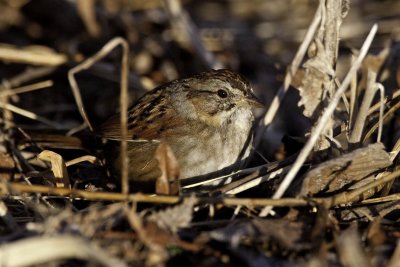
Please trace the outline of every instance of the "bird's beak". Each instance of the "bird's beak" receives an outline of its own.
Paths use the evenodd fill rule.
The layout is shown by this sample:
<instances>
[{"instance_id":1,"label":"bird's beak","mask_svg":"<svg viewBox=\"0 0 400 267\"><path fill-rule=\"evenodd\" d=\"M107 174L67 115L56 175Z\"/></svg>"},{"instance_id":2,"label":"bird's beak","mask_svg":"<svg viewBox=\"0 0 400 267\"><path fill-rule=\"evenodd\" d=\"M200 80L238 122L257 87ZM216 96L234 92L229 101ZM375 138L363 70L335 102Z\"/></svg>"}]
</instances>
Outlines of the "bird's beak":
<instances>
[{"instance_id":1,"label":"bird's beak","mask_svg":"<svg viewBox=\"0 0 400 267\"><path fill-rule=\"evenodd\" d=\"M252 93L251 93L247 96L246 100L249 105L254 108L265 108L265 107L257 97Z\"/></svg>"}]
</instances>

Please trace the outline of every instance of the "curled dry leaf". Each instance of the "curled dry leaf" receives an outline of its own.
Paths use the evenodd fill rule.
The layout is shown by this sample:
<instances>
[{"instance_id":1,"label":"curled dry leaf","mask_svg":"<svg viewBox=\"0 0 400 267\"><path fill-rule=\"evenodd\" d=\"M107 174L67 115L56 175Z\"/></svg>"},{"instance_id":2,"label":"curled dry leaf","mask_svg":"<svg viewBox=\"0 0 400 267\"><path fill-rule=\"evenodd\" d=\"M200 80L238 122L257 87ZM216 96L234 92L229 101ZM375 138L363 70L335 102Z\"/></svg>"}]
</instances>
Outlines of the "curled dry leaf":
<instances>
[{"instance_id":1,"label":"curled dry leaf","mask_svg":"<svg viewBox=\"0 0 400 267\"><path fill-rule=\"evenodd\" d=\"M319 113L317 109L320 109L324 106L320 104L326 100L328 95L326 91L330 88L326 88L332 78L329 77L335 77L335 72L331 65L327 54L323 46L319 40L316 40L317 48L317 52L315 56L311 58L304 64L305 74L302 81L302 85L298 88L301 98L298 105L304 107L303 115L309 118L315 117ZM330 145L328 141L324 138L320 138L318 143L316 146L317 150L327 149ZM333 128L333 121L331 118L327 124L326 124L323 136L330 130Z\"/></svg>"},{"instance_id":2,"label":"curled dry leaf","mask_svg":"<svg viewBox=\"0 0 400 267\"><path fill-rule=\"evenodd\" d=\"M70 183L68 173L67 171L65 162L61 155L58 154L52 151L47 150L43 150L38 156L39 159L46 161L51 162L52 167L52 171L54 175L56 188L57 187L70 188Z\"/></svg>"},{"instance_id":3,"label":"curled dry leaf","mask_svg":"<svg viewBox=\"0 0 400 267\"><path fill-rule=\"evenodd\" d=\"M321 68L321 66L329 66L326 61L324 56L318 56L319 54L323 54L324 52L320 52L314 57L308 60L304 65L305 70L305 74L303 78L302 85L298 88L301 98L298 104L299 106L303 105L304 109L303 114L307 117L311 117L318 106L321 103L323 95L323 87L324 83L328 81L329 77L328 74L333 71L329 69L323 70L327 68Z\"/></svg>"},{"instance_id":4,"label":"curled dry leaf","mask_svg":"<svg viewBox=\"0 0 400 267\"><path fill-rule=\"evenodd\" d=\"M158 147L156 151L155 156L159 163L159 167L161 171L161 176L157 178L156 183L156 194L176 195L178 194L180 185L179 180L179 167L178 162L171 149L170 146L162 142Z\"/></svg>"},{"instance_id":5,"label":"curled dry leaf","mask_svg":"<svg viewBox=\"0 0 400 267\"><path fill-rule=\"evenodd\" d=\"M322 44L319 40L316 40L316 55L305 62L303 66L305 70L305 74L303 78L302 85L298 88L301 98L298 104L299 106L303 105L304 109L303 114L307 117L311 117L316 109L323 99L326 94L324 94L324 84L331 79L328 77L332 77L336 74L332 67L329 59Z\"/></svg>"},{"instance_id":6,"label":"curled dry leaf","mask_svg":"<svg viewBox=\"0 0 400 267\"><path fill-rule=\"evenodd\" d=\"M390 166L392 162L382 143L375 143L363 148L358 149L334 159L325 162L315 167L306 174L302 187L300 195L302 196L311 195L323 191L332 192L342 188L347 185L361 180L365 178L380 169Z\"/></svg>"}]
</instances>

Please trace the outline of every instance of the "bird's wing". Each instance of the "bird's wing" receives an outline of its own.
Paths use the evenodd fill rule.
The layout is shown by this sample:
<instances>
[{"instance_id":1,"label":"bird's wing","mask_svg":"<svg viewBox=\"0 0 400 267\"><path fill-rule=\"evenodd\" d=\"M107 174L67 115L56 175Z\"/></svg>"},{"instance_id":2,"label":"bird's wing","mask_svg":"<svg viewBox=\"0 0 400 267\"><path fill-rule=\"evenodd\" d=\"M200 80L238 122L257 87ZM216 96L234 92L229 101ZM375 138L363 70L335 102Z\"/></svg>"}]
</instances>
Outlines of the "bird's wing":
<instances>
[{"instance_id":1,"label":"bird's wing","mask_svg":"<svg viewBox=\"0 0 400 267\"><path fill-rule=\"evenodd\" d=\"M171 101L167 94L162 92L163 88L159 88L148 93L139 100L128 112L128 140L157 140L174 135L181 126L185 124L185 119L178 115L174 108L172 106ZM108 139L119 140L121 139L120 113L112 117L101 126L100 133L101 136Z\"/></svg>"}]
</instances>

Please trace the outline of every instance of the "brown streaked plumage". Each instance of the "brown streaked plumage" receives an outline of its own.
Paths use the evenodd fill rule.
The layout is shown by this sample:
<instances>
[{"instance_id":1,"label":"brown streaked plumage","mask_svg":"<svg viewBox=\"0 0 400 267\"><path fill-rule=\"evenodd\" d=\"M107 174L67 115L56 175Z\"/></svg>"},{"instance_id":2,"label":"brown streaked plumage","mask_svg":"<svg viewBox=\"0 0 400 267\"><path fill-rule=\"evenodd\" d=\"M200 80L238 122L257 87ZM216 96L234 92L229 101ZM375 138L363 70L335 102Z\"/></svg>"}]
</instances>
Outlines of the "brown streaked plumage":
<instances>
[{"instance_id":1,"label":"brown streaked plumage","mask_svg":"<svg viewBox=\"0 0 400 267\"><path fill-rule=\"evenodd\" d=\"M185 79L172 81L149 92L142 97L128 110L128 151L130 176L133 180L144 181L156 179L160 174L157 162L154 158L154 152L159 142L164 142L171 146L180 166L181 179L196 176L201 176L231 166L248 155L252 137L251 130L254 118L252 108L260 105L255 98L248 82L240 75L228 70L210 70ZM120 132L119 115L115 115L104 124L101 129L101 134L105 139L121 140ZM119 168L118 153L111 156L116 158L114 168Z\"/></svg>"}]
</instances>

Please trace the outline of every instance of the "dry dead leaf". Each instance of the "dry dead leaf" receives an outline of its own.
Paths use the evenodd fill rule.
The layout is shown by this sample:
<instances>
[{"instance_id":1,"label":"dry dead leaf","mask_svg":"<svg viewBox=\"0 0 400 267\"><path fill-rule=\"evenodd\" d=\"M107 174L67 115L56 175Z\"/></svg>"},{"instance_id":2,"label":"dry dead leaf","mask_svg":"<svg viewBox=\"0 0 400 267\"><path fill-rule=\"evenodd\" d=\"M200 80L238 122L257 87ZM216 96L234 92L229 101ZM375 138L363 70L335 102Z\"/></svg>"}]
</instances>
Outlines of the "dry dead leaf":
<instances>
[{"instance_id":1,"label":"dry dead leaf","mask_svg":"<svg viewBox=\"0 0 400 267\"><path fill-rule=\"evenodd\" d=\"M194 197L186 198L183 203L174 207L163 210L152 214L147 218L148 220L156 223L160 228L169 230L174 233L178 231L181 228L187 227L192 220L193 208L196 203L196 199Z\"/></svg>"},{"instance_id":2,"label":"dry dead leaf","mask_svg":"<svg viewBox=\"0 0 400 267\"><path fill-rule=\"evenodd\" d=\"M305 74L302 81L302 85L298 88L301 98L298 105L304 107L303 115L309 118L316 118L317 114L319 113L317 109L323 109L323 104L328 97L328 89L326 85L330 83L331 77L335 77L335 72L331 65L327 54L323 46L319 40L316 40L317 48L316 56L309 59L303 66L305 69ZM330 143L324 138L320 138L316 146L315 145L316 150L322 150L330 147ZM334 127L333 119L331 117L330 122L326 124L323 136Z\"/></svg>"},{"instance_id":3,"label":"dry dead leaf","mask_svg":"<svg viewBox=\"0 0 400 267\"><path fill-rule=\"evenodd\" d=\"M56 187L63 188L70 188L70 182L65 162L61 155L58 154L52 151L47 150L43 150L38 156L39 159L46 161L51 162L52 167L52 171L55 179L55 183Z\"/></svg>"},{"instance_id":4,"label":"dry dead leaf","mask_svg":"<svg viewBox=\"0 0 400 267\"><path fill-rule=\"evenodd\" d=\"M343 186L353 183L367 177L377 170L390 166L392 162L382 143L375 143L363 148L358 149L334 159L325 162L315 167L307 173L303 183L300 195L302 196L311 195L323 191L331 192L343 188Z\"/></svg>"},{"instance_id":5,"label":"dry dead leaf","mask_svg":"<svg viewBox=\"0 0 400 267\"><path fill-rule=\"evenodd\" d=\"M159 163L159 167L161 171L161 176L157 178L156 183L156 194L177 195L179 192L180 185L179 180L179 167L178 162L171 149L170 146L162 142L158 147L155 153L155 157Z\"/></svg>"},{"instance_id":6,"label":"dry dead leaf","mask_svg":"<svg viewBox=\"0 0 400 267\"><path fill-rule=\"evenodd\" d=\"M323 84L329 80L329 75L332 75L333 70L321 66L328 65L323 55L318 56L319 54L323 54L325 52L318 52L317 56L310 59L304 64L305 72L304 77L302 81L302 85L298 88L301 98L298 104L300 106L304 106L304 110L303 113L305 116L310 118L314 113L316 109L320 104L323 99Z\"/></svg>"},{"instance_id":7,"label":"dry dead leaf","mask_svg":"<svg viewBox=\"0 0 400 267\"><path fill-rule=\"evenodd\" d=\"M332 66L332 60L327 52L328 47L324 47L320 39L316 38L314 42L314 46L309 49L315 48L316 54L308 59L304 64L303 67L305 70L305 74L303 78L302 85L298 88L301 98L298 104L299 106L303 105L304 109L303 114L307 117L311 117L314 113L319 104L325 99L327 95L325 92L328 88L325 88L325 84L330 81L330 77L335 77L335 71Z\"/></svg>"}]
</instances>

